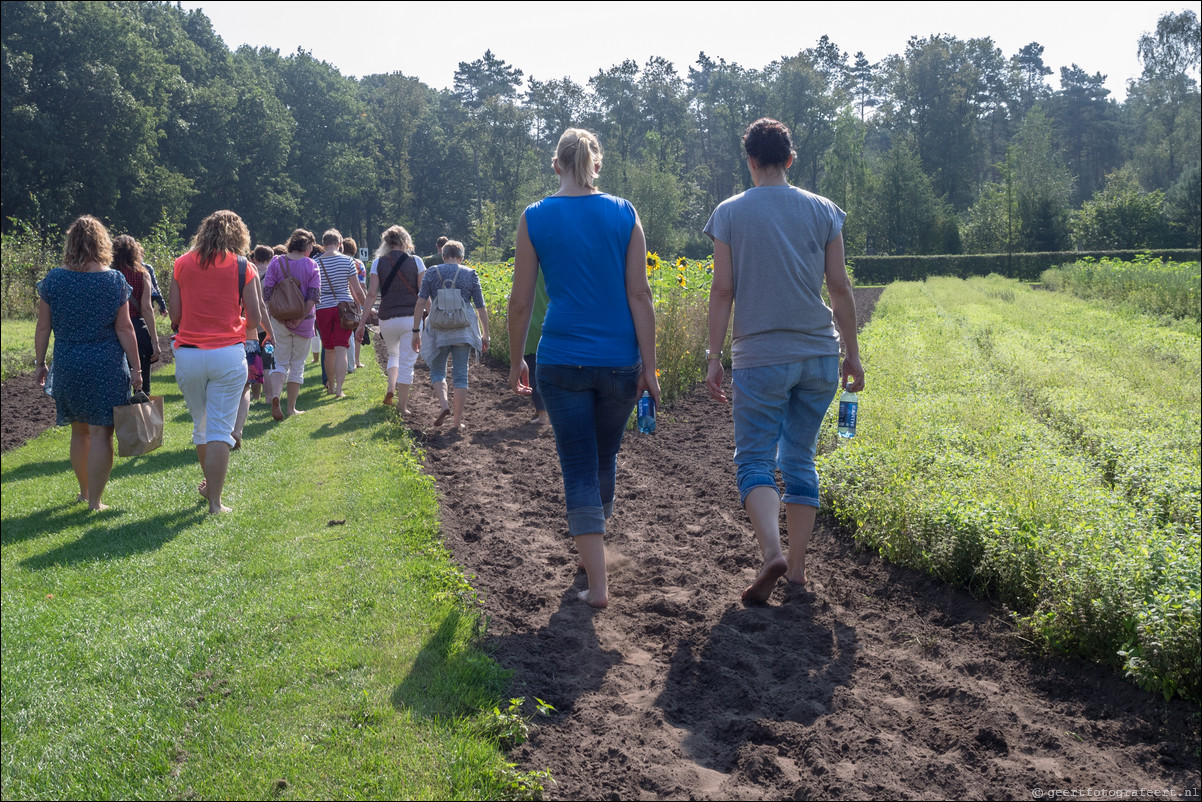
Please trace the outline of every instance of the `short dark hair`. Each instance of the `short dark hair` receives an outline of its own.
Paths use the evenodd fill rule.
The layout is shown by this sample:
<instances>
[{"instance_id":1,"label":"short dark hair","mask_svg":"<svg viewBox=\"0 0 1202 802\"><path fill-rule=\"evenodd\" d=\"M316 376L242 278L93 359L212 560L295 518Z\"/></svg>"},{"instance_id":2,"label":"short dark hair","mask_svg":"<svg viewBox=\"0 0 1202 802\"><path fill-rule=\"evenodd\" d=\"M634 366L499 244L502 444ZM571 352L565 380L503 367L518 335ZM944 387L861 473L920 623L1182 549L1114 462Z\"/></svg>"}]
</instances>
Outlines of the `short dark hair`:
<instances>
[{"instance_id":1,"label":"short dark hair","mask_svg":"<svg viewBox=\"0 0 1202 802\"><path fill-rule=\"evenodd\" d=\"M303 228L298 228L292 232L286 246L287 251L306 252L312 248L315 242L315 238L313 233Z\"/></svg>"},{"instance_id":2,"label":"short dark hair","mask_svg":"<svg viewBox=\"0 0 1202 802\"><path fill-rule=\"evenodd\" d=\"M791 135L788 128L782 123L774 119L765 117L755 121L746 130L743 137L744 148L748 157L754 159L761 168L779 166L783 167L793 154Z\"/></svg>"},{"instance_id":3,"label":"short dark hair","mask_svg":"<svg viewBox=\"0 0 1202 802\"><path fill-rule=\"evenodd\" d=\"M257 263L267 262L271 260L275 254L273 248L270 246L260 244L255 247L252 256L252 260Z\"/></svg>"},{"instance_id":4,"label":"short dark hair","mask_svg":"<svg viewBox=\"0 0 1202 802\"><path fill-rule=\"evenodd\" d=\"M341 243L341 250L343 254L350 256L356 256L358 248L356 241L350 237L344 237Z\"/></svg>"}]
</instances>

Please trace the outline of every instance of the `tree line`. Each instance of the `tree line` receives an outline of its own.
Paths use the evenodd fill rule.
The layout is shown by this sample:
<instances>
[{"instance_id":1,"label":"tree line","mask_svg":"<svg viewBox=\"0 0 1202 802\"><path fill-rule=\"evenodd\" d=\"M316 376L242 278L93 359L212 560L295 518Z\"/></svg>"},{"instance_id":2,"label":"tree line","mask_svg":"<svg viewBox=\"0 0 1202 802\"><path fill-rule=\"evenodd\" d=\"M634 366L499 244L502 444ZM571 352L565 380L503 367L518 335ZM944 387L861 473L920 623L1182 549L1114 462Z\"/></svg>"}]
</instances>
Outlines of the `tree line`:
<instances>
[{"instance_id":1,"label":"tree line","mask_svg":"<svg viewBox=\"0 0 1202 802\"><path fill-rule=\"evenodd\" d=\"M452 89L437 90L399 72L353 79L305 51L226 47L204 14L164 2L5 2L3 8L0 197L5 228L22 223L48 233L84 212L100 216L120 231L186 233L215 208L236 209L261 242L281 242L294 227L335 227L371 246L386 226L399 222L413 232L422 253L443 233L465 240L478 261L506 256L524 205L556 189L548 164L565 126L596 130L606 151L601 188L634 201L654 251L700 257L712 251L700 230L714 205L751 184L739 143L743 127L760 116L777 117L793 130L797 157L788 177L794 184L829 196L849 213L845 235L848 253L983 253L1141 247L1198 247L1202 102L1198 81L1202 29L1193 10L1167 14L1132 44L1144 68L1122 104L1110 97L1102 76L1075 65L1061 69L1056 90L1035 41L1008 57L989 38L911 37L903 51L874 64L822 37L813 45L756 70L702 53L683 73L664 58L621 62L579 84L568 78L535 78L489 52L458 67Z\"/></svg>"}]
</instances>

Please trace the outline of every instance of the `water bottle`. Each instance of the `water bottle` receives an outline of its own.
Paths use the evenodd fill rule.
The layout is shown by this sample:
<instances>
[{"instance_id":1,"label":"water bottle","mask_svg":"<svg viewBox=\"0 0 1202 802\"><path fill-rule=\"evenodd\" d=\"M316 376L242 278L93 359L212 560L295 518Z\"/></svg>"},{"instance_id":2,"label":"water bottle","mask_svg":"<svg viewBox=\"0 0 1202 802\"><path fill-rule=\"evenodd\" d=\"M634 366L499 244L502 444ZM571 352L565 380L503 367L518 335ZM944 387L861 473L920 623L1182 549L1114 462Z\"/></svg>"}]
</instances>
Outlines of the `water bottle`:
<instances>
[{"instance_id":1,"label":"water bottle","mask_svg":"<svg viewBox=\"0 0 1202 802\"><path fill-rule=\"evenodd\" d=\"M843 438L851 438L855 436L858 409L858 396L845 387L840 399L838 421L838 435Z\"/></svg>"},{"instance_id":2,"label":"water bottle","mask_svg":"<svg viewBox=\"0 0 1202 802\"><path fill-rule=\"evenodd\" d=\"M270 342L266 342L263 347L263 350L266 355L270 356L274 354L274 345Z\"/></svg>"},{"instance_id":3,"label":"water bottle","mask_svg":"<svg viewBox=\"0 0 1202 802\"><path fill-rule=\"evenodd\" d=\"M650 396L649 391L644 391L637 404L637 414L638 428L641 433L647 434L654 433L656 429L656 412L654 399Z\"/></svg>"}]
</instances>

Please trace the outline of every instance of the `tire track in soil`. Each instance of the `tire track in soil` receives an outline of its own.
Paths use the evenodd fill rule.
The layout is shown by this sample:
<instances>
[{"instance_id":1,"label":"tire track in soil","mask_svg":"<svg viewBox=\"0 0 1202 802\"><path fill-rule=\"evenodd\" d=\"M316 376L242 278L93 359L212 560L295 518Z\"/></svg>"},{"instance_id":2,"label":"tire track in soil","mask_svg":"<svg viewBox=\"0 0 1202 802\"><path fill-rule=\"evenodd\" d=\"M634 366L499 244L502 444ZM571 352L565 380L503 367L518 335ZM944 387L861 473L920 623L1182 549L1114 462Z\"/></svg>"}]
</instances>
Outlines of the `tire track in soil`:
<instances>
[{"instance_id":1,"label":"tire track in soil","mask_svg":"<svg viewBox=\"0 0 1202 802\"><path fill-rule=\"evenodd\" d=\"M508 390L506 369L488 362L473 367L464 435L429 429L437 410L423 365L415 378L411 422L440 492L445 542L481 592L490 623L484 644L514 676L512 695L542 698L558 708L512 756L525 770L550 769L556 781L546 796L559 799L1032 798L1033 789L1198 788L1198 717L1187 704L1146 695L1105 666L1034 656L1006 623L1004 610L914 571L899 568L852 547L850 535L821 514L809 550L809 592L787 593L782 582L766 607L743 607L738 595L758 570L758 550L735 488L730 410L709 400L702 386L661 413L656 436L628 433L619 456L617 509L608 529L611 607L595 612L574 598L586 586L567 537L561 481L551 429L532 426L529 402ZM862 326L881 291L857 290Z\"/></svg>"}]
</instances>

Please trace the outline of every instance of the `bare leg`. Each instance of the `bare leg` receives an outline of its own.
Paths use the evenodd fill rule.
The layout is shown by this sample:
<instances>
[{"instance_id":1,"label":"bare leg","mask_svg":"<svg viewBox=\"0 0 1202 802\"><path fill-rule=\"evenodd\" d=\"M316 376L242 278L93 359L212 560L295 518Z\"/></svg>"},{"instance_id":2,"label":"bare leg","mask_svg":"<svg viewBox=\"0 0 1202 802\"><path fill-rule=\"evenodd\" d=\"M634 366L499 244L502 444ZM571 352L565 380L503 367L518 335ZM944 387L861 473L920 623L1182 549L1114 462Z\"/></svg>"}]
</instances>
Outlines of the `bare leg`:
<instances>
[{"instance_id":1,"label":"bare leg","mask_svg":"<svg viewBox=\"0 0 1202 802\"><path fill-rule=\"evenodd\" d=\"M81 422L71 422L70 461L78 482L79 490L76 501L88 501L88 463L90 439L89 425Z\"/></svg>"},{"instance_id":2,"label":"bare leg","mask_svg":"<svg viewBox=\"0 0 1202 802\"><path fill-rule=\"evenodd\" d=\"M755 581L742 592L742 599L747 602L766 603L777 581L787 571L787 564L781 550L779 528L780 497L775 487L762 486L754 488L748 495L744 505L752 524L764 561Z\"/></svg>"},{"instance_id":3,"label":"bare leg","mask_svg":"<svg viewBox=\"0 0 1202 802\"><path fill-rule=\"evenodd\" d=\"M590 606L596 608L605 608L608 604L608 593L605 548L602 533L575 536L574 541L587 575L589 588L579 594L579 598Z\"/></svg>"},{"instance_id":4,"label":"bare leg","mask_svg":"<svg viewBox=\"0 0 1202 802\"><path fill-rule=\"evenodd\" d=\"M396 384L397 400L397 408L404 414L409 414L408 403L411 385L409 384Z\"/></svg>"},{"instance_id":5,"label":"bare leg","mask_svg":"<svg viewBox=\"0 0 1202 802\"><path fill-rule=\"evenodd\" d=\"M788 581L801 585L807 581L806 568L806 552L816 518L817 508L799 504L785 504L789 548L787 558L787 569L785 576Z\"/></svg>"},{"instance_id":6,"label":"bare leg","mask_svg":"<svg viewBox=\"0 0 1202 802\"><path fill-rule=\"evenodd\" d=\"M333 383L334 395L340 398L344 396L342 388L347 372L347 349L344 347L335 347L333 350L333 374L329 373L329 367L327 367L327 372Z\"/></svg>"},{"instance_id":7,"label":"bare leg","mask_svg":"<svg viewBox=\"0 0 1202 802\"><path fill-rule=\"evenodd\" d=\"M113 464L113 439L114 427L90 425L89 430L89 448L87 458L88 503L92 510L108 509L100 500L110 475Z\"/></svg>"},{"instance_id":8,"label":"bare leg","mask_svg":"<svg viewBox=\"0 0 1202 802\"><path fill-rule=\"evenodd\" d=\"M447 390L445 380L438 382L432 382L434 393L440 407L440 412L435 422L435 426L440 426L445 419L446 415L449 414L450 409L447 398Z\"/></svg>"},{"instance_id":9,"label":"bare leg","mask_svg":"<svg viewBox=\"0 0 1202 802\"><path fill-rule=\"evenodd\" d=\"M453 388L453 427L457 429L463 424L463 415L466 403L468 392L468 388Z\"/></svg>"},{"instance_id":10,"label":"bare leg","mask_svg":"<svg viewBox=\"0 0 1202 802\"><path fill-rule=\"evenodd\" d=\"M244 388L240 401L232 434L235 441L234 450L238 449L241 445L245 422L248 415L251 399L251 386L248 382Z\"/></svg>"},{"instance_id":11,"label":"bare leg","mask_svg":"<svg viewBox=\"0 0 1202 802\"><path fill-rule=\"evenodd\" d=\"M287 407L288 415L296 415L303 414L303 411L296 409L296 403L299 392L300 382L287 382Z\"/></svg>"},{"instance_id":12,"label":"bare leg","mask_svg":"<svg viewBox=\"0 0 1202 802\"><path fill-rule=\"evenodd\" d=\"M399 372L399 368L394 366L387 369L388 387L387 392L391 394L396 392L397 388L397 380Z\"/></svg>"},{"instance_id":13,"label":"bare leg","mask_svg":"<svg viewBox=\"0 0 1202 802\"><path fill-rule=\"evenodd\" d=\"M273 372L266 377L266 387L267 395L271 405L272 417L276 420L282 420L284 416L281 408L280 397L284 382L286 378L286 374Z\"/></svg>"},{"instance_id":14,"label":"bare leg","mask_svg":"<svg viewBox=\"0 0 1202 802\"><path fill-rule=\"evenodd\" d=\"M221 504L220 499L228 469L230 446L223 441L212 441L206 444L197 446L198 459L201 465L205 478L202 494L208 499L209 510L211 514L229 512L230 508Z\"/></svg>"}]
</instances>

